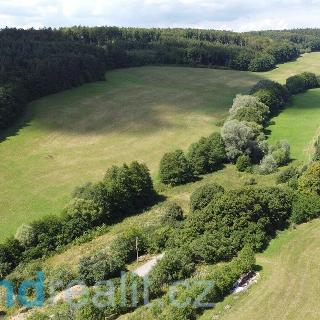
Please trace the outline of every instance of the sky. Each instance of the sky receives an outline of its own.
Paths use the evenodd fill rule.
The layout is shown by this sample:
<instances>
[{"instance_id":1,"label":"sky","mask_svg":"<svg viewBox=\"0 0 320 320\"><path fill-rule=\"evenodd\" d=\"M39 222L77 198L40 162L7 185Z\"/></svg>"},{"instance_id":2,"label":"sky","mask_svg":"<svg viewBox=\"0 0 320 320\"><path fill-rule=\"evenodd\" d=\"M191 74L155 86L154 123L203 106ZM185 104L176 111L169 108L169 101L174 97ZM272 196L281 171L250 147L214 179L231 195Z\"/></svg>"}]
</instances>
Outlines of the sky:
<instances>
[{"instance_id":1,"label":"sky","mask_svg":"<svg viewBox=\"0 0 320 320\"><path fill-rule=\"evenodd\" d=\"M87 0L0 0L0 28L8 27L29 28L55 27L79 25L88 26L100 26L104 25L111 26L154 27L184 27L217 29L241 31L311 27L320 27L320 0L223 0Z\"/></svg>"}]
</instances>

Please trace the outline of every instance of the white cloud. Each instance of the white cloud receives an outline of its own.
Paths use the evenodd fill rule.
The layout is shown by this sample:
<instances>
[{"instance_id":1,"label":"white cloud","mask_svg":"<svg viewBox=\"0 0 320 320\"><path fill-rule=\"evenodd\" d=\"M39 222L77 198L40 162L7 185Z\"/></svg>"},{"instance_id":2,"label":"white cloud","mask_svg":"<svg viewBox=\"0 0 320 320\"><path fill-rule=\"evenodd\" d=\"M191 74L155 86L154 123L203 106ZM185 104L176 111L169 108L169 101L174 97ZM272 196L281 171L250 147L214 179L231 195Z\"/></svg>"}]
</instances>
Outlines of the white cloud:
<instances>
[{"instance_id":1,"label":"white cloud","mask_svg":"<svg viewBox=\"0 0 320 320\"><path fill-rule=\"evenodd\" d=\"M191 27L224 29L244 31L266 29L278 29L309 26L314 27L319 26L318 18L320 14L320 0L263 0L259 1L247 0L115 0L28 0L24 1L16 0L0 0L0 27L35 27L50 26L55 27L77 25L105 25L155 27Z\"/></svg>"}]
</instances>

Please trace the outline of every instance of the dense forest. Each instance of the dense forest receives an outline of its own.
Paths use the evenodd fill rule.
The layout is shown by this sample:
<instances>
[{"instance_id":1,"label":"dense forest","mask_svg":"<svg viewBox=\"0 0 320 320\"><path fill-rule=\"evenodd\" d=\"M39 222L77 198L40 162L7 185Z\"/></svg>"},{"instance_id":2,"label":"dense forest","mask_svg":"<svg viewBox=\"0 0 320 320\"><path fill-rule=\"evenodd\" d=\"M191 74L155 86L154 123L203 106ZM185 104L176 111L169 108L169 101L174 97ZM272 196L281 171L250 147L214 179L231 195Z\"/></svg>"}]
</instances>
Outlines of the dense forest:
<instances>
[{"instance_id":1,"label":"dense forest","mask_svg":"<svg viewBox=\"0 0 320 320\"><path fill-rule=\"evenodd\" d=\"M34 99L88 82L100 80L104 80L104 74L106 70L115 68L153 64L179 64L195 66L223 67L240 70L263 71L272 69L276 64L295 59L302 52L320 49L320 31L316 29L239 33L211 30L183 29L149 29L106 27L73 27L71 28L30 30L14 29L4 29L0 31L0 129L8 128L19 116L24 111L26 103Z\"/></svg>"}]
</instances>

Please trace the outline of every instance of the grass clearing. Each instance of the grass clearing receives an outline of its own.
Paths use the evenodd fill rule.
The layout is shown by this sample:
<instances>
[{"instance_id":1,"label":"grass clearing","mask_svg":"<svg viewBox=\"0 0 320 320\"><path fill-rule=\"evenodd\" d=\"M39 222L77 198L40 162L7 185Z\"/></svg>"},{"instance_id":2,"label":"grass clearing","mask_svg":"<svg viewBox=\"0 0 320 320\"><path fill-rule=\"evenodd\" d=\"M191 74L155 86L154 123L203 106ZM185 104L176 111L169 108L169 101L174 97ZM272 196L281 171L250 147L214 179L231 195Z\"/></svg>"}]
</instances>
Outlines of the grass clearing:
<instances>
[{"instance_id":1,"label":"grass clearing","mask_svg":"<svg viewBox=\"0 0 320 320\"><path fill-rule=\"evenodd\" d=\"M272 319L281 320L298 320L302 319L315 320L320 318L319 299L320 281L318 275L318 267L320 263L320 249L319 245L320 237L319 233L320 227L320 220L316 220L309 223L299 226L294 230L288 230L279 234L277 238L273 240L268 248L263 254L259 254L257 260L257 264L262 267L260 280L246 292L236 295L232 295L228 297L222 302L216 305L215 309L206 311L200 320L209 320L213 319L226 320L244 320L251 319L268 320Z\"/></svg>"},{"instance_id":2,"label":"grass clearing","mask_svg":"<svg viewBox=\"0 0 320 320\"><path fill-rule=\"evenodd\" d=\"M291 105L281 112L277 117L273 118L273 124L268 128L271 132L269 139L271 144L281 139L287 139L291 146L292 159L302 162L311 160L313 149L313 144L316 137L320 134L319 130L320 126L320 89L313 89L303 94L300 94L294 97Z\"/></svg>"},{"instance_id":3,"label":"grass clearing","mask_svg":"<svg viewBox=\"0 0 320 320\"><path fill-rule=\"evenodd\" d=\"M276 69L267 72L259 73L264 77L284 84L287 78L296 74L304 72L313 72L320 76L320 52L315 52L311 53L308 53L301 56L297 60L278 65Z\"/></svg>"},{"instance_id":4,"label":"grass clearing","mask_svg":"<svg viewBox=\"0 0 320 320\"><path fill-rule=\"evenodd\" d=\"M14 233L17 227L24 223L47 214L59 214L67 202L74 187L89 181L101 179L106 169L112 165L137 160L145 162L151 170L154 178L161 157L165 152L180 148L186 148L193 142L219 128L214 125L215 121L224 117L236 93L245 92L257 81L258 76L247 72L177 67L143 67L107 72L107 81L90 84L43 98L32 103L27 114L28 122L13 136L0 143L0 214L4 227L0 235L0 240Z\"/></svg>"},{"instance_id":5,"label":"grass clearing","mask_svg":"<svg viewBox=\"0 0 320 320\"><path fill-rule=\"evenodd\" d=\"M251 86L263 77L282 81L291 75L305 70L318 72L320 63L320 52L305 55L294 62L284 64L272 71L260 74L240 71L176 67L144 67L110 71L107 75L107 81L90 84L43 98L30 104L24 125L20 127L15 135L10 135L0 143L0 215L3 226L0 236L0 241L13 234L21 224L48 214L60 214L75 186L91 181L100 180L106 170L110 165L137 160L145 162L151 170L152 175L156 179L156 173L161 156L166 152L179 148L185 149L193 142L219 128L215 125L216 121L225 117L234 97L238 93L246 93ZM298 158L300 144L307 145L315 133L305 120L301 125L301 132L311 131L300 138L296 133L291 140L294 157ZM279 129L270 139L287 138L289 131ZM228 171L222 174L228 181ZM313 124L317 121L318 117L312 117ZM278 117L285 117L286 110ZM271 129L276 130L278 124Z\"/></svg>"}]
</instances>

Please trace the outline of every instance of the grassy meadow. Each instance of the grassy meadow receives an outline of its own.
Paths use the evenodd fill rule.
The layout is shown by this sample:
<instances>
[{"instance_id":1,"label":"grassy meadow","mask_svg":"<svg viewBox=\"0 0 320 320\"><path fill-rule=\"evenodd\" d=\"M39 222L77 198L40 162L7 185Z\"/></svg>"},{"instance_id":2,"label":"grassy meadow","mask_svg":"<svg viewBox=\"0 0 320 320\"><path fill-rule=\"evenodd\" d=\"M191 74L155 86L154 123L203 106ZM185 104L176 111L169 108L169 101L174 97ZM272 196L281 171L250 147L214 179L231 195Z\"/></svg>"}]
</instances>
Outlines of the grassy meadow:
<instances>
[{"instance_id":1,"label":"grassy meadow","mask_svg":"<svg viewBox=\"0 0 320 320\"><path fill-rule=\"evenodd\" d=\"M225 116L235 94L247 91L258 79L258 75L234 71L171 67L143 67L107 72L107 82L94 83L40 99L30 105L25 124L14 136L10 136L0 144L0 217L4 227L0 235L0 240L15 232L16 228L23 223L46 214L59 214L67 202L70 194L75 187L88 181L101 179L107 168L114 164L138 160L146 163L155 177L160 159L165 152L180 148L186 148L193 142L219 128L214 123Z\"/></svg>"},{"instance_id":2,"label":"grassy meadow","mask_svg":"<svg viewBox=\"0 0 320 320\"><path fill-rule=\"evenodd\" d=\"M265 73L257 73L199 68L169 67L144 67L109 71L106 76L107 81L90 84L43 98L31 103L22 125L16 128L16 133L7 135L0 144L0 216L4 227L0 235L0 241L15 232L16 228L23 223L48 214L60 214L75 186L100 179L110 165L136 160L145 162L151 170L152 176L156 179L157 168L161 157L165 152L180 148L185 149L194 141L220 129L214 124L225 117L234 97L238 93L246 93L250 87L263 77L282 81L292 74L307 70L320 73L319 62L320 53L312 53ZM288 108L275 119L276 125L272 127L271 140L288 138L292 146L294 157L299 159L301 146L308 147L311 138L315 135L318 115L308 113L312 120L312 128L308 120L300 122L301 134L298 142L298 134L287 130L286 125L292 121L286 114ZM297 105L296 117L298 117L300 102L305 102L302 95L294 100ZM218 173L230 181L228 170ZM316 108L316 97L309 99L311 106ZM305 95L312 95L318 91L313 91ZM304 111L309 109L305 103Z\"/></svg>"},{"instance_id":3,"label":"grassy meadow","mask_svg":"<svg viewBox=\"0 0 320 320\"><path fill-rule=\"evenodd\" d=\"M273 123L268 128L271 132L269 140L271 144L280 139L286 138L289 142L291 146L291 155L293 160L297 160L301 162L311 160L313 149L314 141L320 134L319 130L320 128L320 89L314 89L302 94L298 95L293 98L292 104L288 107L276 117L272 119Z\"/></svg>"},{"instance_id":4,"label":"grassy meadow","mask_svg":"<svg viewBox=\"0 0 320 320\"><path fill-rule=\"evenodd\" d=\"M226 320L246 320L251 319L268 320L272 319L277 320L298 320L302 319L315 320L320 318L319 299L320 281L318 275L318 268L320 261L320 249L319 245L320 237L319 233L320 225L320 220L316 220L306 224L300 225L294 230L288 230L279 234L277 238L273 240L268 248L263 254L259 254L257 258L257 264L261 268L260 275L260 280L255 284L246 292L235 295L228 296L224 301L216 305L215 309L206 311L200 320L209 320L213 319Z\"/></svg>"}]
</instances>

